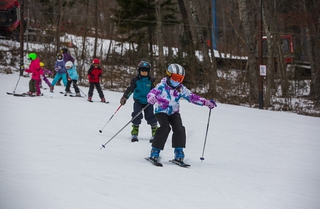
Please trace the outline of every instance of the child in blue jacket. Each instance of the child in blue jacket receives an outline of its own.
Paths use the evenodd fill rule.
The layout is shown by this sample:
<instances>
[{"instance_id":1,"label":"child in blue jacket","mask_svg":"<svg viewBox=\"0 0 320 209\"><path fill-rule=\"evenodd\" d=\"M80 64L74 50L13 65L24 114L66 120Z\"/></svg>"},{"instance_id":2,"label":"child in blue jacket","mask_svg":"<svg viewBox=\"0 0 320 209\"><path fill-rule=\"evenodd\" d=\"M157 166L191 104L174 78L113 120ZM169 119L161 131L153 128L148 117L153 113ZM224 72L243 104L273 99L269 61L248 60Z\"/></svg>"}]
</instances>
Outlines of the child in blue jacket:
<instances>
[{"instance_id":1,"label":"child in blue jacket","mask_svg":"<svg viewBox=\"0 0 320 209\"><path fill-rule=\"evenodd\" d=\"M67 61L65 65L65 66L67 70L68 77L67 81L68 80L66 88L65 97L69 91L70 93L70 89L71 83L72 83L76 93L76 97L81 97L79 89L77 85L78 78L79 78L76 67L72 62L73 61Z\"/></svg>"},{"instance_id":2,"label":"child in blue jacket","mask_svg":"<svg viewBox=\"0 0 320 209\"><path fill-rule=\"evenodd\" d=\"M155 79L150 76L151 64L145 61L141 61L138 66L138 75L132 78L130 85L125 91L120 101L120 105L125 105L126 101L130 96L133 92L133 97L134 101L133 108L132 117L136 116L148 103L147 100L147 95L151 89L155 87ZM153 105L149 105L144 111L144 117L147 122L151 127L152 136L149 143L152 143L154 135L158 127L157 124L157 120L153 112ZM132 121L132 129L131 133L132 137L131 142L138 142L139 125L141 124L141 120L143 117L142 113Z\"/></svg>"}]
</instances>

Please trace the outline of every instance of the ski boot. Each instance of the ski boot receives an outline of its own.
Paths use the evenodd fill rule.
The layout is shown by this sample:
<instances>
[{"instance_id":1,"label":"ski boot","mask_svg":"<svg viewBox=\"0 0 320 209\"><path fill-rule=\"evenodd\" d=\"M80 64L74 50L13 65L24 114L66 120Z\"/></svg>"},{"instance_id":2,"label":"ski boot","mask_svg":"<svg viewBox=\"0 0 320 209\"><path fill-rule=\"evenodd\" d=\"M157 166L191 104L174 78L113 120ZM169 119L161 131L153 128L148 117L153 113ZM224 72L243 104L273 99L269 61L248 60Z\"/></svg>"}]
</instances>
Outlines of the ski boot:
<instances>
[{"instance_id":1,"label":"ski boot","mask_svg":"<svg viewBox=\"0 0 320 209\"><path fill-rule=\"evenodd\" d=\"M184 148L178 147L174 149L174 160L178 161L179 162L183 162L184 158L184 154L183 149Z\"/></svg>"},{"instance_id":2,"label":"ski boot","mask_svg":"<svg viewBox=\"0 0 320 209\"><path fill-rule=\"evenodd\" d=\"M75 97L81 97L81 94L80 93L76 93Z\"/></svg>"},{"instance_id":3,"label":"ski boot","mask_svg":"<svg viewBox=\"0 0 320 209\"><path fill-rule=\"evenodd\" d=\"M88 97L87 101L88 100L90 102L92 102L92 97Z\"/></svg>"},{"instance_id":4,"label":"ski boot","mask_svg":"<svg viewBox=\"0 0 320 209\"><path fill-rule=\"evenodd\" d=\"M103 103L107 103L106 102L105 98L101 98L101 102Z\"/></svg>"},{"instance_id":5,"label":"ski boot","mask_svg":"<svg viewBox=\"0 0 320 209\"><path fill-rule=\"evenodd\" d=\"M152 136L150 140L149 141L151 144L153 142L155 133L157 132L155 131L159 128L158 127L157 125L153 125L152 127L151 125Z\"/></svg>"},{"instance_id":6,"label":"ski boot","mask_svg":"<svg viewBox=\"0 0 320 209\"><path fill-rule=\"evenodd\" d=\"M132 129L131 133L132 137L131 142L138 142L139 141L138 138L139 129L139 125L132 125Z\"/></svg>"},{"instance_id":7,"label":"ski boot","mask_svg":"<svg viewBox=\"0 0 320 209\"><path fill-rule=\"evenodd\" d=\"M55 86L50 86L50 92L53 93L54 87Z\"/></svg>"},{"instance_id":8,"label":"ski boot","mask_svg":"<svg viewBox=\"0 0 320 209\"><path fill-rule=\"evenodd\" d=\"M154 161L154 162L158 162L159 158L159 154L161 150L158 148L152 147L150 155L150 159Z\"/></svg>"}]
</instances>

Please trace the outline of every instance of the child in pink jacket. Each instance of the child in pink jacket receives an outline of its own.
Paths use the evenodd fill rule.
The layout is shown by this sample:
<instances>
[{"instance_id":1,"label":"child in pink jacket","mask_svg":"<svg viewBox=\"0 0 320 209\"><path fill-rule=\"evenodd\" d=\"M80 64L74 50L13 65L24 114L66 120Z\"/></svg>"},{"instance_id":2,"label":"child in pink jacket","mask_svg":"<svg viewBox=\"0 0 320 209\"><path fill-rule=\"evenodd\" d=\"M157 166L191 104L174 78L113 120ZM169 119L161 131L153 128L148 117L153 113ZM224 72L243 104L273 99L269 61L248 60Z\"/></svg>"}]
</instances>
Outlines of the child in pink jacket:
<instances>
[{"instance_id":1,"label":"child in pink jacket","mask_svg":"<svg viewBox=\"0 0 320 209\"><path fill-rule=\"evenodd\" d=\"M28 55L28 59L32 61L31 62L29 66L29 69L26 69L25 72L30 73L32 73L30 82L29 83L29 90L28 94L31 95L35 95L40 96L41 94L40 87L41 77L43 74L43 72L40 66L40 60L35 53L31 53Z\"/></svg>"}]
</instances>

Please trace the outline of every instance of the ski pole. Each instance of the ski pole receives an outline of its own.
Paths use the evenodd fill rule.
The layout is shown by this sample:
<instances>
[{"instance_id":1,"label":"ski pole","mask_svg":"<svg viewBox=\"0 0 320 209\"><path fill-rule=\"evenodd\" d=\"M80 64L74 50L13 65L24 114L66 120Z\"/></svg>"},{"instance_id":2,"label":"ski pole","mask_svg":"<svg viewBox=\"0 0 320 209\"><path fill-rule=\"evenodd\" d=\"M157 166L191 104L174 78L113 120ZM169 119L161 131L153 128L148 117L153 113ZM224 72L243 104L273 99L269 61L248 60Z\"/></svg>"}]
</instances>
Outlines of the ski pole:
<instances>
[{"instance_id":1,"label":"ski pole","mask_svg":"<svg viewBox=\"0 0 320 209\"><path fill-rule=\"evenodd\" d=\"M103 147L104 149L106 145L121 132L124 128L136 118L143 112L141 111L143 111L150 105L148 104L143 108L142 109L142 110L137 113L126 125L125 123L125 126L121 128L118 132L109 139L106 143L102 144L102 148L101 146L100 151Z\"/></svg>"},{"instance_id":2,"label":"ski pole","mask_svg":"<svg viewBox=\"0 0 320 209\"><path fill-rule=\"evenodd\" d=\"M209 112L208 120L207 125L205 137L203 149L202 156L200 158L201 161L204 160L204 156L203 158L205 149L207 138L207 137L209 126L210 119L211 115L211 110L213 109L210 109Z\"/></svg>"},{"instance_id":3,"label":"ski pole","mask_svg":"<svg viewBox=\"0 0 320 209\"><path fill-rule=\"evenodd\" d=\"M76 83L72 82L84 95L86 98L86 95L79 87Z\"/></svg>"},{"instance_id":4,"label":"ski pole","mask_svg":"<svg viewBox=\"0 0 320 209\"><path fill-rule=\"evenodd\" d=\"M17 82L14 90L13 93L15 93L15 91L20 80L21 76L20 74L19 77L19 78Z\"/></svg>"},{"instance_id":5,"label":"ski pole","mask_svg":"<svg viewBox=\"0 0 320 209\"><path fill-rule=\"evenodd\" d=\"M122 106L120 103L120 105L114 113L103 127L101 130L98 131L101 133L102 133L102 131L113 117L121 107Z\"/></svg>"}]
</instances>

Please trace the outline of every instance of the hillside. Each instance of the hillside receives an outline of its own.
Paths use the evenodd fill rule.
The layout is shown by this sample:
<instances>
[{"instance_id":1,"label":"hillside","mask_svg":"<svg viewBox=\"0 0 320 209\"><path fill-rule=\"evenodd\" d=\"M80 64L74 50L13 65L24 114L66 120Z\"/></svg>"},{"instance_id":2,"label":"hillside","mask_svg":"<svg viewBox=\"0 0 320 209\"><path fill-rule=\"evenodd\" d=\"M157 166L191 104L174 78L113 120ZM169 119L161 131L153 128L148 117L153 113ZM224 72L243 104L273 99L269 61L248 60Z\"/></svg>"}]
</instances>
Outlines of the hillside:
<instances>
[{"instance_id":1,"label":"hillside","mask_svg":"<svg viewBox=\"0 0 320 209\"><path fill-rule=\"evenodd\" d=\"M192 165L190 169L181 168L167 162L174 156L170 138L161 154L161 161L165 166L161 168L152 165L144 159L150 153L150 129L144 120L141 127L140 142L130 143L130 125L126 128L107 145L105 149L100 150L101 145L107 141L130 120L132 108L132 97L116 114L100 135L99 131L118 107L122 93L104 91L109 104L100 103L96 90L93 99L98 102L88 103L85 98L64 97L59 91L63 91L64 87L56 87L55 94L43 89L44 97L16 97L5 94L14 91L19 76L15 73L7 75L0 74L1 101L0 156L0 209L57 209L120 208L155 209L171 208L206 209L284 209L319 208L320 178L320 118L302 116L296 114L255 109L218 103L218 107L212 111L207 142L205 149L205 160L200 160L204 144L204 139L209 110L205 107L196 106L185 101L181 102L181 114L187 133L186 161ZM27 92L29 79L22 77L15 92ZM88 93L87 87L81 87L82 92Z\"/></svg>"}]
</instances>

